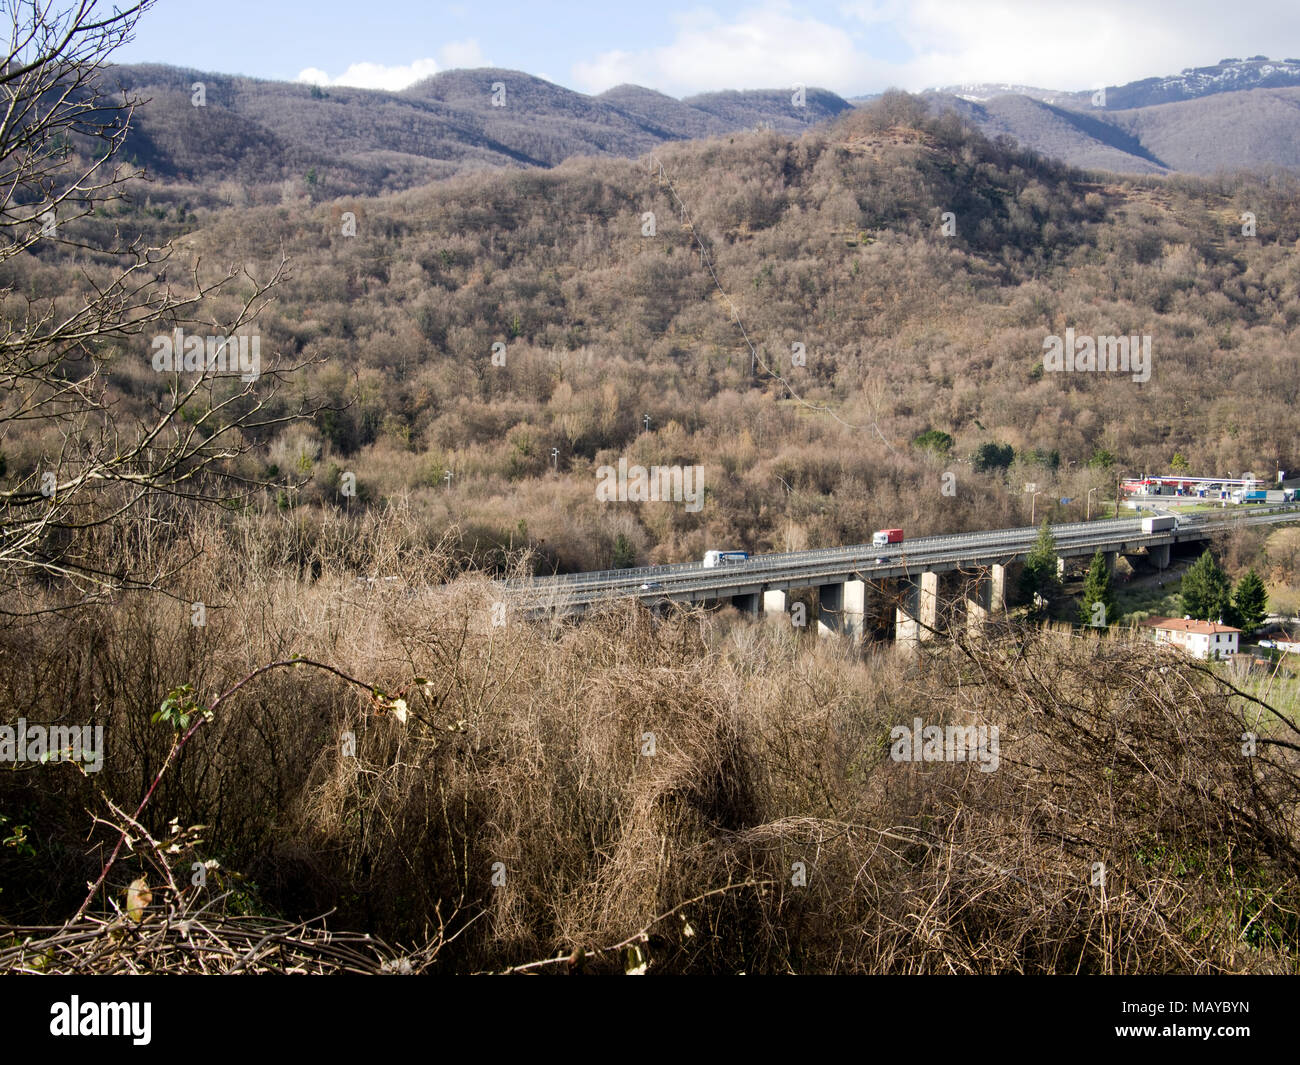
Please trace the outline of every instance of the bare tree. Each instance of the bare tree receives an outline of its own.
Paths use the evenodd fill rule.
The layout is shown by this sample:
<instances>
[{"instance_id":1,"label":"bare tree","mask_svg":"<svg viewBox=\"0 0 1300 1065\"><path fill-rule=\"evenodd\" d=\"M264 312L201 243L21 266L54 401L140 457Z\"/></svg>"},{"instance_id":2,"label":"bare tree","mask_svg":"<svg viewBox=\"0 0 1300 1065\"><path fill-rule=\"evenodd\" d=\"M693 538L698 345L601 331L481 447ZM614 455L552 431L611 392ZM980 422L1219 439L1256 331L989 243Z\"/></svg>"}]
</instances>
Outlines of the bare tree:
<instances>
[{"instance_id":1,"label":"bare tree","mask_svg":"<svg viewBox=\"0 0 1300 1065\"><path fill-rule=\"evenodd\" d=\"M100 15L95 0L81 0L61 12L42 2L4 4L10 16L7 54L0 66L0 268L8 267L0 278L0 446L17 438L40 440L37 466L9 471L15 482L0 488L0 588L13 590L35 576L62 580L88 596L125 587L159 587L167 569L119 556L110 563L102 548L131 522L146 521L160 535L179 512L178 501L228 502L267 484L239 473L235 460L276 425L304 413L287 410L276 394L285 374L299 368L249 358L237 359L238 333L253 324L285 272L284 258L261 280L241 266L206 269L196 256L182 264L169 243L156 247L119 230L107 241L79 221L128 196L145 175L121 157L139 99L106 87L105 59L127 40L151 0ZM151 333L159 386L147 400L147 414L129 413L110 377L115 359L151 357L145 350ZM24 261L53 261L80 278L74 291L21 291ZM211 309L218 294L234 311L218 322ZM174 362L166 356L173 336L179 349ZM184 281L167 280L168 264Z\"/></svg>"}]
</instances>

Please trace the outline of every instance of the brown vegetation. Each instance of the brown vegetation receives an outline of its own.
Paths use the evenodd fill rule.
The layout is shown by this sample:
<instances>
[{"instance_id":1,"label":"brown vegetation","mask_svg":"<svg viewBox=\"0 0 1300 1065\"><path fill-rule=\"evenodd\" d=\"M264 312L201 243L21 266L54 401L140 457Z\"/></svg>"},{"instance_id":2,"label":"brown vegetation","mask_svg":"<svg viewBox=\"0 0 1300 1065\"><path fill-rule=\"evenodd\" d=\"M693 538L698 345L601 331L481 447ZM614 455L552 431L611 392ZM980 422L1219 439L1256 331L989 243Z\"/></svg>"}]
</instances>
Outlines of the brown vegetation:
<instances>
[{"instance_id":1,"label":"brown vegetation","mask_svg":"<svg viewBox=\"0 0 1300 1065\"><path fill-rule=\"evenodd\" d=\"M309 950L320 934L293 928L328 911L330 928L369 932L394 946L369 952L371 968L394 962L442 971L565 969L580 947L584 969L603 971L641 964L666 972L1277 972L1297 969L1297 731L1189 661L1149 645L1037 630L936 645L916 662L887 652L861 660L839 643L797 640L791 630L684 612L663 619L620 605L580 624L490 626L491 591L473 578L428 588L449 564L441 553L415 547L400 513L363 526L409 585L360 588L337 557L307 586L267 553L265 532L213 533L198 582L213 605L206 628L194 628L183 604L125 602L84 610L80 618L7 627L0 648L1 701L34 721L79 720L90 705L106 728L109 757L101 774L83 777L66 764L30 765L0 776L0 809L18 812L37 853L0 848L0 912L31 945L2 954L12 965L64 968L159 964L184 969L233 944L252 914L289 965L331 964ZM266 673L221 705L167 772L86 918L60 932L118 836L112 810L133 811L172 743L172 730L148 720L169 690L189 681L203 706L258 665L305 650L384 692L378 699L328 673L303 666ZM902 764L889 759L890 728L922 719L999 726L1001 765L987 774L977 763ZM128 883L143 875L154 891L141 926L113 914ZM182 953L174 942L203 901L207 947ZM202 892L187 883L192 860L218 862ZM170 857L147 836L166 842L184 826L199 826ZM1244 730L1262 737L1256 757L1241 755ZM340 750L342 731L355 732L356 758ZM792 884L794 862L805 863L806 886ZM410 711L404 724L392 708L400 693ZM102 818L86 841L86 810Z\"/></svg>"}]
</instances>

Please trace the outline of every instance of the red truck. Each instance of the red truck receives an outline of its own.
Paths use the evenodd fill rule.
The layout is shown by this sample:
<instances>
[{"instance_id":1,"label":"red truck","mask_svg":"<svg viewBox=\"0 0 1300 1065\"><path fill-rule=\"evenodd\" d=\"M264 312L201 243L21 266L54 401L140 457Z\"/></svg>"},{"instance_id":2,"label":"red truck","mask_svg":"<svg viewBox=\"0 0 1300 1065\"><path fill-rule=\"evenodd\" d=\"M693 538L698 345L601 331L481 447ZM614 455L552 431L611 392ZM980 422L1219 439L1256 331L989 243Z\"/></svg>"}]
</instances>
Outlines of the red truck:
<instances>
[{"instance_id":1,"label":"red truck","mask_svg":"<svg viewBox=\"0 0 1300 1065\"><path fill-rule=\"evenodd\" d=\"M873 546L885 546L893 544L902 543L904 539L904 534L902 529L887 529L877 531L873 534L872 543Z\"/></svg>"}]
</instances>

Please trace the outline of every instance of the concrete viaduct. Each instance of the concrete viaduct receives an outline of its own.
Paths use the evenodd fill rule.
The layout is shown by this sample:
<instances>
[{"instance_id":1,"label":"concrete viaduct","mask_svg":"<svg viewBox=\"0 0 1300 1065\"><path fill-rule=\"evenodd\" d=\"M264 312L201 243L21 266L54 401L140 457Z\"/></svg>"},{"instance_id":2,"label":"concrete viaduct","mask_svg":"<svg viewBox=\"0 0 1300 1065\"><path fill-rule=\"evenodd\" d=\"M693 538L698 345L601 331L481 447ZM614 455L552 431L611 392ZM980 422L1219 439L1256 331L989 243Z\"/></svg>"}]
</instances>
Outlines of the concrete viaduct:
<instances>
[{"instance_id":1,"label":"concrete viaduct","mask_svg":"<svg viewBox=\"0 0 1300 1065\"><path fill-rule=\"evenodd\" d=\"M1037 540L1038 528L1024 527L971 533L923 537L886 547L866 545L756 556L739 563L710 567L695 563L563 575L497 585L508 610L531 619L578 614L613 598L632 596L646 602L729 603L752 617L787 611L791 590L815 588L818 594L817 631L861 639L868 630L885 634L891 628L897 641L910 645L953 623L957 604L972 628L1005 609L1008 571L1022 562ZM1156 569L1164 569L1180 545L1196 545L1239 524L1269 524L1300 520L1300 508L1289 506L1181 516L1177 529L1145 534L1137 517L1058 525L1051 527L1062 572L1068 559L1090 557L1100 548L1112 568L1118 555L1145 555ZM951 608L941 617L941 605Z\"/></svg>"}]
</instances>

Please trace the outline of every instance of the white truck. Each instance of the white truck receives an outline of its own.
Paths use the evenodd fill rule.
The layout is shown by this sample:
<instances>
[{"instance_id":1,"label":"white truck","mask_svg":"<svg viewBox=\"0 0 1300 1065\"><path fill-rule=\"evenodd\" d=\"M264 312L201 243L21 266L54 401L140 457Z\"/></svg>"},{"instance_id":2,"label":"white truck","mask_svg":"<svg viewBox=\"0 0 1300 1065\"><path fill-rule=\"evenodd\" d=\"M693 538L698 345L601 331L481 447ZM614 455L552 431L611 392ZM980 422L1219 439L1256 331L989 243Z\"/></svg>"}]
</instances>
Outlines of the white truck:
<instances>
[{"instance_id":1,"label":"white truck","mask_svg":"<svg viewBox=\"0 0 1300 1065\"><path fill-rule=\"evenodd\" d=\"M707 550L703 560L703 566L707 568L743 563L748 560L749 556L747 552L739 550Z\"/></svg>"},{"instance_id":2,"label":"white truck","mask_svg":"<svg viewBox=\"0 0 1300 1065\"><path fill-rule=\"evenodd\" d=\"M1151 533L1176 529L1178 525L1178 517L1173 515L1143 517L1141 527L1143 533Z\"/></svg>"}]
</instances>

